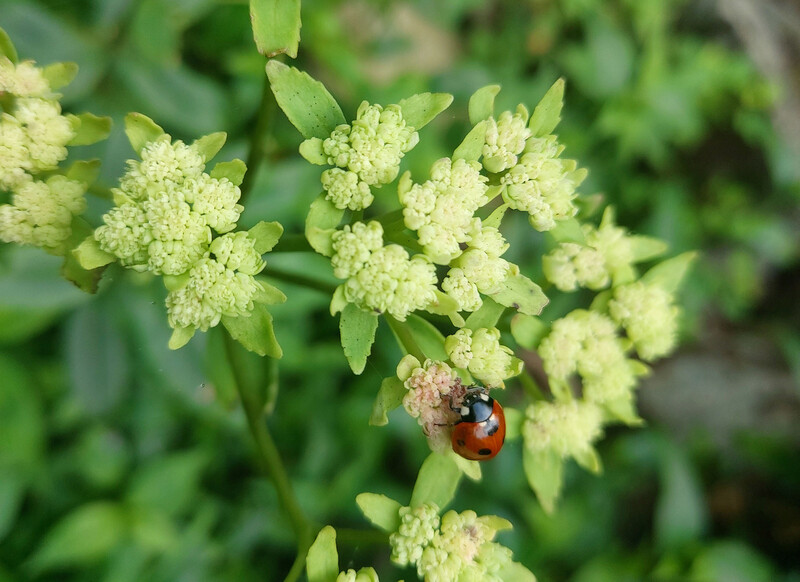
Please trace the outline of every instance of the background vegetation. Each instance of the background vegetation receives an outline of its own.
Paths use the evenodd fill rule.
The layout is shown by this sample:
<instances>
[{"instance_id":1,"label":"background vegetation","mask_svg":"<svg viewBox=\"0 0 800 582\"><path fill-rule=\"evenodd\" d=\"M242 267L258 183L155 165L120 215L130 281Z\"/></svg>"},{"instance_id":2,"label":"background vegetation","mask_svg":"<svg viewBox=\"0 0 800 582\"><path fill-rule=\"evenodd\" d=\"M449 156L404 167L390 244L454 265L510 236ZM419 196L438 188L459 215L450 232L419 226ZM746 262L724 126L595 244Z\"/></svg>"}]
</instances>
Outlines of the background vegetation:
<instances>
[{"instance_id":1,"label":"background vegetation","mask_svg":"<svg viewBox=\"0 0 800 582\"><path fill-rule=\"evenodd\" d=\"M351 118L361 99L385 104L427 89L454 93L455 104L426 130L426 137L403 163L420 175L430 160L452 151L467 125L467 97L482 84L501 83L500 108L535 102L558 76L567 78L566 105L559 138L591 173L581 192L600 195L617 206L619 224L669 240L673 253L698 248L703 255L686 287L685 348L640 389L647 429L615 431L600 446L606 469L600 478L569 470L564 500L554 517L544 515L525 483L515 454L502 455L484 467L484 483L464 483L454 506L509 517L517 528L500 539L543 581L695 580L699 581L800 581L800 212L800 166L791 133L780 134L793 86L765 78L744 49L759 57L723 2L601 0L455 0L392 2L308 0L303 3L303 39L297 65L326 83ZM58 261L38 251L3 245L0 249L0 581L218 581L281 580L295 556L291 532L255 462L243 415L233 396L205 381L222 351L219 333L204 334L176 353L165 349L169 335L160 285L122 270L111 271L98 297L87 296L58 277ZM218 0L3 0L0 21L24 59L78 62L81 72L65 93L65 109L113 116L116 125L109 141L76 152L103 159L102 187L114 185L131 153L120 120L129 110L142 112L185 141L221 129L230 135L220 159L245 158L252 143L264 154L242 221L279 220L289 232L300 232L308 205L318 192L319 170L297 156L300 137L276 109L264 134L252 130L264 85L264 62L254 49L246 2ZM413 421L399 413L386 428L366 426L377 387L401 356L391 335L383 326L364 375L352 377L339 347L337 327L323 293L282 282L290 301L274 308L276 332L285 352L277 376L256 357L248 370L273 390L271 425L304 508L317 522L364 528L353 497L366 489L404 500L428 448ZM372 564L389 579L415 574L391 570L386 549L353 540L339 549L342 568ZM325 272L321 257L290 253L270 255L267 273ZM536 272L543 246L522 223L506 237L525 252L508 258ZM90 196L89 220L97 224L109 201Z\"/></svg>"}]
</instances>

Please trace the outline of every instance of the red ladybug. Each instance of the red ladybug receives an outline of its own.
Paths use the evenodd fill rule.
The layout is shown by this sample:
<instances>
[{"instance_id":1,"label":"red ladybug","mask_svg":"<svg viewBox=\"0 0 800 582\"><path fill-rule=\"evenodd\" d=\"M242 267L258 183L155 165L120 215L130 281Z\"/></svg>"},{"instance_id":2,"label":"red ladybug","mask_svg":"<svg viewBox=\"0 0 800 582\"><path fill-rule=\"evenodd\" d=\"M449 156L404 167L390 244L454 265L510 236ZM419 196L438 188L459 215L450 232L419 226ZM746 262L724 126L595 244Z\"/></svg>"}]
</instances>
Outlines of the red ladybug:
<instances>
[{"instance_id":1,"label":"red ladybug","mask_svg":"<svg viewBox=\"0 0 800 582\"><path fill-rule=\"evenodd\" d=\"M493 458L500 450L504 442L506 431L505 417L501 405L482 391L468 392L463 401L460 410L461 419L455 425L451 436L452 448L459 455L470 460L487 460Z\"/></svg>"}]
</instances>

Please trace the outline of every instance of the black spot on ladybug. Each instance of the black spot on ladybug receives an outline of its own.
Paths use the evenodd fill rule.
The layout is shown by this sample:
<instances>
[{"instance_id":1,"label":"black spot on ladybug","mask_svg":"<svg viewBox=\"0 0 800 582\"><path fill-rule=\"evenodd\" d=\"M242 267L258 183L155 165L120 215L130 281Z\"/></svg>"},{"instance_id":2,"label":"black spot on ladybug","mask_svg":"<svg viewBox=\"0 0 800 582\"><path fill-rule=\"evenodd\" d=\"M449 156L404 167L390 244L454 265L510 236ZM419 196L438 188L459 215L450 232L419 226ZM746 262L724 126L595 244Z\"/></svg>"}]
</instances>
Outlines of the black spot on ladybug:
<instances>
[{"instance_id":1,"label":"black spot on ladybug","mask_svg":"<svg viewBox=\"0 0 800 582\"><path fill-rule=\"evenodd\" d=\"M490 436L495 434L499 429L499 423L495 422L487 425L487 427L486 434Z\"/></svg>"},{"instance_id":2,"label":"black spot on ladybug","mask_svg":"<svg viewBox=\"0 0 800 582\"><path fill-rule=\"evenodd\" d=\"M491 454L492 451L490 449L486 448L483 448L478 451L479 456L480 455L483 456Z\"/></svg>"}]
</instances>

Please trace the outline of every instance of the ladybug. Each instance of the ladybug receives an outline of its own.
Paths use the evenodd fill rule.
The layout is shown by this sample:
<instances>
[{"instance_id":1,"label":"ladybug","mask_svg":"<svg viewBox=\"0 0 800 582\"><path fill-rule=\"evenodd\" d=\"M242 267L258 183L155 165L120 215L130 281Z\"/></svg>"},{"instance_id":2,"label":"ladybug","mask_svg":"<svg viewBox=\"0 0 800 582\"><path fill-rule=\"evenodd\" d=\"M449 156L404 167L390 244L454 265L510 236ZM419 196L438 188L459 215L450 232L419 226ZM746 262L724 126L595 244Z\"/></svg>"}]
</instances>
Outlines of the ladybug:
<instances>
[{"instance_id":1,"label":"ladybug","mask_svg":"<svg viewBox=\"0 0 800 582\"><path fill-rule=\"evenodd\" d=\"M454 426L451 437L452 447L457 454L469 460L487 460L493 458L500 450L504 442L506 431L505 416L501 405L482 391L467 392L459 411L461 418Z\"/></svg>"}]
</instances>

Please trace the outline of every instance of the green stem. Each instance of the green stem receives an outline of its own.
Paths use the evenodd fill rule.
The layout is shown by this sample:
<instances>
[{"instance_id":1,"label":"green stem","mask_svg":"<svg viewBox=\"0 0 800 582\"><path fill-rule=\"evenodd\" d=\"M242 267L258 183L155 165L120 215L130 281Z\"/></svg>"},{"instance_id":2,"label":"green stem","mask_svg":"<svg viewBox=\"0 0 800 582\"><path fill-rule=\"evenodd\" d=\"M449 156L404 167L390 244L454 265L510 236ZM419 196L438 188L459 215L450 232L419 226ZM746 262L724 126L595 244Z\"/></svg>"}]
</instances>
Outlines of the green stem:
<instances>
[{"instance_id":1,"label":"green stem","mask_svg":"<svg viewBox=\"0 0 800 582\"><path fill-rule=\"evenodd\" d=\"M298 558L305 557L312 542L313 526L300 507L278 450L267 427L263 414L263 408L257 396L251 391L245 389L241 369L237 361L236 352L237 346L234 339L226 332L225 337L226 353L239 395L243 406L249 429L255 443L259 461L262 468L274 485L280 504L289 519L297 541ZM300 572L291 575L296 569L294 565L286 580L295 580Z\"/></svg>"},{"instance_id":2,"label":"green stem","mask_svg":"<svg viewBox=\"0 0 800 582\"><path fill-rule=\"evenodd\" d=\"M533 400L545 400L544 394L538 384L531 375L526 371L522 371L524 372L517 377L527 393Z\"/></svg>"},{"instance_id":3,"label":"green stem","mask_svg":"<svg viewBox=\"0 0 800 582\"><path fill-rule=\"evenodd\" d=\"M398 341L402 349L407 353L413 356L422 363L426 360L426 357L414 339L410 328L407 323L399 321L387 313L384 313L383 315Z\"/></svg>"},{"instance_id":4,"label":"green stem","mask_svg":"<svg viewBox=\"0 0 800 582\"><path fill-rule=\"evenodd\" d=\"M404 228L403 215L403 209L401 208L396 210L389 212L376 219L384 228L384 230L390 230L391 226L399 224L400 225L400 229Z\"/></svg>"},{"instance_id":5,"label":"green stem","mask_svg":"<svg viewBox=\"0 0 800 582\"><path fill-rule=\"evenodd\" d=\"M243 204L251 190L259 167L265 156L265 144L271 125L272 118L276 107L276 102L269 83L266 73L264 73L264 81L261 99L256 119L249 136L248 156L246 161L247 171L240 186L241 195L238 203Z\"/></svg>"},{"instance_id":6,"label":"green stem","mask_svg":"<svg viewBox=\"0 0 800 582\"><path fill-rule=\"evenodd\" d=\"M267 267L263 273L267 277L274 278L289 283L294 284L316 290L332 296L338 286L330 283L302 275L270 267Z\"/></svg>"}]
</instances>

